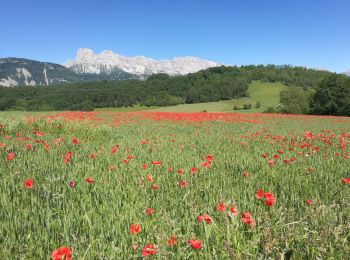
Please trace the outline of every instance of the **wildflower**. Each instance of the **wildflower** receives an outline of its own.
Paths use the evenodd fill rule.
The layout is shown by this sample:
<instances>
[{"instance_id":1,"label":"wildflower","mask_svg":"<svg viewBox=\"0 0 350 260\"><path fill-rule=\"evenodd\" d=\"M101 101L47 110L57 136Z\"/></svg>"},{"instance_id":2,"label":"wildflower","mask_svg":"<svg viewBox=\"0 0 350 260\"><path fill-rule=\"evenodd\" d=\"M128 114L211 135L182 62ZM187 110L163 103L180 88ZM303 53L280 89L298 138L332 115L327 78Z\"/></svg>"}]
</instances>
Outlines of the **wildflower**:
<instances>
[{"instance_id":1,"label":"wildflower","mask_svg":"<svg viewBox=\"0 0 350 260\"><path fill-rule=\"evenodd\" d=\"M249 175L250 174L246 171L244 171L242 175L244 177L248 177Z\"/></svg>"},{"instance_id":2,"label":"wildflower","mask_svg":"<svg viewBox=\"0 0 350 260\"><path fill-rule=\"evenodd\" d=\"M182 169L178 169L177 173L178 171L178 174L182 174L183 172L183 170Z\"/></svg>"},{"instance_id":3,"label":"wildflower","mask_svg":"<svg viewBox=\"0 0 350 260\"><path fill-rule=\"evenodd\" d=\"M255 197L258 199L262 199L260 198L264 197L265 194L263 190L262 189L258 189L256 192Z\"/></svg>"},{"instance_id":4,"label":"wildflower","mask_svg":"<svg viewBox=\"0 0 350 260\"><path fill-rule=\"evenodd\" d=\"M311 199L307 198L305 202L306 202L307 205L312 205L313 203L313 201Z\"/></svg>"},{"instance_id":5,"label":"wildflower","mask_svg":"<svg viewBox=\"0 0 350 260\"><path fill-rule=\"evenodd\" d=\"M237 214L237 210L235 206L232 206L230 209L231 214L234 216L238 215Z\"/></svg>"},{"instance_id":6,"label":"wildflower","mask_svg":"<svg viewBox=\"0 0 350 260\"><path fill-rule=\"evenodd\" d=\"M69 162L71 157L73 153L68 151L64 157L64 163L68 163Z\"/></svg>"},{"instance_id":7,"label":"wildflower","mask_svg":"<svg viewBox=\"0 0 350 260\"><path fill-rule=\"evenodd\" d=\"M159 161L152 161L152 165L155 165L160 166L161 164L161 162Z\"/></svg>"},{"instance_id":8,"label":"wildflower","mask_svg":"<svg viewBox=\"0 0 350 260\"><path fill-rule=\"evenodd\" d=\"M213 161L213 156L209 154L206 156L206 161L210 163Z\"/></svg>"},{"instance_id":9,"label":"wildflower","mask_svg":"<svg viewBox=\"0 0 350 260\"><path fill-rule=\"evenodd\" d=\"M220 212L224 212L226 209L225 205L223 204L225 203L219 202L216 207L217 211Z\"/></svg>"},{"instance_id":10,"label":"wildflower","mask_svg":"<svg viewBox=\"0 0 350 260\"><path fill-rule=\"evenodd\" d=\"M151 175L147 176L147 178L148 182L152 183L154 181L152 176Z\"/></svg>"},{"instance_id":11,"label":"wildflower","mask_svg":"<svg viewBox=\"0 0 350 260\"><path fill-rule=\"evenodd\" d=\"M16 156L15 153L11 152L10 154L9 152L6 160L9 161L10 161Z\"/></svg>"},{"instance_id":12,"label":"wildflower","mask_svg":"<svg viewBox=\"0 0 350 260\"><path fill-rule=\"evenodd\" d=\"M89 183L93 183L93 179L91 177L87 177L89 178L86 178L86 181Z\"/></svg>"},{"instance_id":13,"label":"wildflower","mask_svg":"<svg viewBox=\"0 0 350 260\"><path fill-rule=\"evenodd\" d=\"M342 183L346 184L350 184L350 178L342 178Z\"/></svg>"},{"instance_id":14,"label":"wildflower","mask_svg":"<svg viewBox=\"0 0 350 260\"><path fill-rule=\"evenodd\" d=\"M192 167L191 172L194 173L198 172L198 168L194 167Z\"/></svg>"},{"instance_id":15,"label":"wildflower","mask_svg":"<svg viewBox=\"0 0 350 260\"><path fill-rule=\"evenodd\" d=\"M23 184L25 188L29 188L27 189L33 188L33 180L32 179L28 179L26 180L25 180Z\"/></svg>"},{"instance_id":16,"label":"wildflower","mask_svg":"<svg viewBox=\"0 0 350 260\"><path fill-rule=\"evenodd\" d=\"M196 219L197 219L198 222L200 222L204 221L204 217L200 215L198 215Z\"/></svg>"},{"instance_id":17,"label":"wildflower","mask_svg":"<svg viewBox=\"0 0 350 260\"><path fill-rule=\"evenodd\" d=\"M27 150L31 150L31 148L32 148L30 144L25 144L25 146Z\"/></svg>"},{"instance_id":18,"label":"wildflower","mask_svg":"<svg viewBox=\"0 0 350 260\"><path fill-rule=\"evenodd\" d=\"M252 217L252 213L243 212L241 215L241 221L246 224L250 226L254 225L255 223L254 219Z\"/></svg>"},{"instance_id":19,"label":"wildflower","mask_svg":"<svg viewBox=\"0 0 350 260\"><path fill-rule=\"evenodd\" d=\"M212 219L209 215L205 213L204 215L203 213L203 220L208 224L212 223L213 220Z\"/></svg>"},{"instance_id":20,"label":"wildflower","mask_svg":"<svg viewBox=\"0 0 350 260\"><path fill-rule=\"evenodd\" d=\"M141 230L141 226L136 224L132 224L130 228L130 232L133 234L138 234Z\"/></svg>"},{"instance_id":21,"label":"wildflower","mask_svg":"<svg viewBox=\"0 0 350 260\"><path fill-rule=\"evenodd\" d=\"M157 184L153 184L151 188L153 189L151 190L155 190L159 187L158 186Z\"/></svg>"},{"instance_id":22,"label":"wildflower","mask_svg":"<svg viewBox=\"0 0 350 260\"><path fill-rule=\"evenodd\" d=\"M156 254L157 251L154 245L155 244L147 244L143 247L142 252L142 256L147 257L147 256Z\"/></svg>"},{"instance_id":23,"label":"wildflower","mask_svg":"<svg viewBox=\"0 0 350 260\"><path fill-rule=\"evenodd\" d=\"M75 186L75 182L74 181L70 181L69 184L70 187L74 187Z\"/></svg>"},{"instance_id":24,"label":"wildflower","mask_svg":"<svg viewBox=\"0 0 350 260\"><path fill-rule=\"evenodd\" d=\"M187 241L190 246L194 249L200 249L202 245L201 246L201 241L199 240L193 239L191 239Z\"/></svg>"},{"instance_id":25,"label":"wildflower","mask_svg":"<svg viewBox=\"0 0 350 260\"><path fill-rule=\"evenodd\" d=\"M180 182L180 184L181 188L185 188L187 186L187 182L184 180Z\"/></svg>"},{"instance_id":26,"label":"wildflower","mask_svg":"<svg viewBox=\"0 0 350 260\"><path fill-rule=\"evenodd\" d=\"M175 236L171 235L168 240L167 243L169 247L176 246L177 243L176 238Z\"/></svg>"},{"instance_id":27,"label":"wildflower","mask_svg":"<svg viewBox=\"0 0 350 260\"><path fill-rule=\"evenodd\" d=\"M264 204L270 207L274 204L276 200L274 196L271 192L267 192L269 193L265 193L264 196L265 199Z\"/></svg>"},{"instance_id":28,"label":"wildflower","mask_svg":"<svg viewBox=\"0 0 350 260\"><path fill-rule=\"evenodd\" d=\"M153 208L147 208L145 212L145 214L149 216L153 214L154 211Z\"/></svg>"},{"instance_id":29,"label":"wildflower","mask_svg":"<svg viewBox=\"0 0 350 260\"><path fill-rule=\"evenodd\" d=\"M81 143L76 139L78 138L74 137L72 139L72 143L76 145L79 145Z\"/></svg>"},{"instance_id":30,"label":"wildflower","mask_svg":"<svg viewBox=\"0 0 350 260\"><path fill-rule=\"evenodd\" d=\"M67 247L63 246L59 248L58 248L53 251L51 255L53 260L71 260L71 252L69 248Z\"/></svg>"}]
</instances>

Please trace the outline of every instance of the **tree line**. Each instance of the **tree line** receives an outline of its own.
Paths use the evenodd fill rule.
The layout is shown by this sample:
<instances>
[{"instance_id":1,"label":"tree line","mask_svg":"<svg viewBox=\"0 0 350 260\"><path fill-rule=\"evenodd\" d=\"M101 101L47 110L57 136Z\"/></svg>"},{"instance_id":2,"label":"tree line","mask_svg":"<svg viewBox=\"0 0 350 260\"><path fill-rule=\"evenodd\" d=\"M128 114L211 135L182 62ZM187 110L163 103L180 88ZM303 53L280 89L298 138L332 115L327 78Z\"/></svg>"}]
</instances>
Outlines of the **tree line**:
<instances>
[{"instance_id":1,"label":"tree line","mask_svg":"<svg viewBox=\"0 0 350 260\"><path fill-rule=\"evenodd\" d=\"M83 82L57 86L45 87L26 87L0 88L0 110L25 110L29 111L72 110L91 110L102 107L128 107L136 105L153 106L164 106L188 103L211 102L236 98L246 97L249 84L252 80L259 80L267 82L282 82L289 87L286 93L281 93L281 107L274 109L279 112L294 113L293 106L298 108L298 113L302 113L337 114L346 112L346 109L341 108L348 101L340 101L343 103L338 105L330 103L326 110L323 106L318 106L318 100L328 99L334 92L339 94L337 85L341 85L341 90L346 92L348 84L345 77L327 72L286 65L277 66L273 65L250 66L232 67L223 66L212 68L182 76L170 76L166 74L156 74L143 81L137 80L109 81ZM289 101L296 98L292 95L297 95L302 101L307 103L307 107L303 109ZM330 83L335 84L333 93L325 91ZM336 98L337 103L343 98ZM335 77L337 80L333 83Z\"/></svg>"}]
</instances>

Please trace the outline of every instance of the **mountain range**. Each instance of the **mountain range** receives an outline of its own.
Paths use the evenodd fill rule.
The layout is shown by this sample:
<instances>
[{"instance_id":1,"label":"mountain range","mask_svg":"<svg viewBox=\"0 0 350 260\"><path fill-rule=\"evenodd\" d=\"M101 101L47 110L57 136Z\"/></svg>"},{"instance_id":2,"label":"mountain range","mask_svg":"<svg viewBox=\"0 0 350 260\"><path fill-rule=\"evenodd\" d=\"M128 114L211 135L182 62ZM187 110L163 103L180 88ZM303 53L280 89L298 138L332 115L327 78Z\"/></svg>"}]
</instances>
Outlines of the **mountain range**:
<instances>
[{"instance_id":1,"label":"mountain range","mask_svg":"<svg viewBox=\"0 0 350 260\"><path fill-rule=\"evenodd\" d=\"M144 79L153 74L161 73L165 73L169 75L183 75L196 72L211 67L215 67L221 65L218 63L204 60L194 57L189 57L175 58L172 60L156 60L142 56L130 57L123 56L106 50L97 55L90 49L83 48L78 50L75 60L69 60L62 65L51 63L19 58L6 58L0 59L0 86L4 87L27 86L47 86L84 81L88 81L107 80Z\"/></svg>"},{"instance_id":2,"label":"mountain range","mask_svg":"<svg viewBox=\"0 0 350 260\"><path fill-rule=\"evenodd\" d=\"M17 58L5 58L0 60L0 86L6 87L25 86L46 86L77 82L81 80L81 77L72 71L61 65L52 63L42 62L27 59Z\"/></svg>"},{"instance_id":3,"label":"mountain range","mask_svg":"<svg viewBox=\"0 0 350 260\"><path fill-rule=\"evenodd\" d=\"M130 57L122 56L111 51L106 50L96 55L91 49L83 48L78 50L75 60L70 60L63 64L66 67L79 74L85 73L96 74L110 74L117 70L121 70L134 75L142 77L152 75L150 74L165 73L171 75L183 75L196 72L211 67L215 67L221 65L218 63L204 60L194 57L186 56L188 57L175 58L172 60L156 60L142 56Z\"/></svg>"}]
</instances>

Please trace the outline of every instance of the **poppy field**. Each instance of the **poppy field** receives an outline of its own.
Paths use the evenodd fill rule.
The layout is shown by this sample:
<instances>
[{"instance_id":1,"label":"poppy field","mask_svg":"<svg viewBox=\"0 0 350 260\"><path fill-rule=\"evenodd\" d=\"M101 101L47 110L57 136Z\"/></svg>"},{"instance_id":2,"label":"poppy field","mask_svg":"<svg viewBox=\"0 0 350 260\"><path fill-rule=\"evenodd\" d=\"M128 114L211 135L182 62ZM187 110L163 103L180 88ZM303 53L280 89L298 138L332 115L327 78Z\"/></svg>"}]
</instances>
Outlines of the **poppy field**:
<instances>
[{"instance_id":1,"label":"poppy field","mask_svg":"<svg viewBox=\"0 0 350 260\"><path fill-rule=\"evenodd\" d=\"M143 259L223 259L347 259L350 252L350 118L264 114L132 112L128 113L104 112L70 112L30 114L8 112L0 114L0 204L0 259Z\"/></svg>"}]
</instances>

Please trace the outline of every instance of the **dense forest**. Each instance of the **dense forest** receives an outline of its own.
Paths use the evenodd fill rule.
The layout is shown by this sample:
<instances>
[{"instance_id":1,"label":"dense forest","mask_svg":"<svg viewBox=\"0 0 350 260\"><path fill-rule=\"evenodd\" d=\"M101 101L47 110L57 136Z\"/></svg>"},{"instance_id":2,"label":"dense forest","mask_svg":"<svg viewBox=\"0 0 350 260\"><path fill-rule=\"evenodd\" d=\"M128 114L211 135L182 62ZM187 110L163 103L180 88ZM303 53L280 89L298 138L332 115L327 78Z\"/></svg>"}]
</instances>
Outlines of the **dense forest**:
<instances>
[{"instance_id":1,"label":"dense forest","mask_svg":"<svg viewBox=\"0 0 350 260\"><path fill-rule=\"evenodd\" d=\"M289 66L262 65L256 66L229 67L221 66L182 76L171 77L166 74L156 74L143 81L135 80L113 81L84 82L51 87L28 87L0 88L0 110L21 110L38 111L61 110L90 110L101 107L126 107L135 105L156 106L164 106L185 103L193 103L206 102L245 97L247 93L249 83L253 80L259 80L269 82L281 82L290 87L290 91L281 95L283 107L278 109L282 112L289 113L306 113L310 112L322 114L329 113L340 114L333 108L324 111L317 107L317 99L327 98L331 94L322 92L327 84L328 77L341 78L338 83L344 90L348 80L339 75L335 75L329 72ZM288 110L288 102L293 101L294 94L308 104L301 110ZM303 91L307 91L313 89L316 95L305 96ZM336 85L333 90L337 92Z\"/></svg>"}]
</instances>

